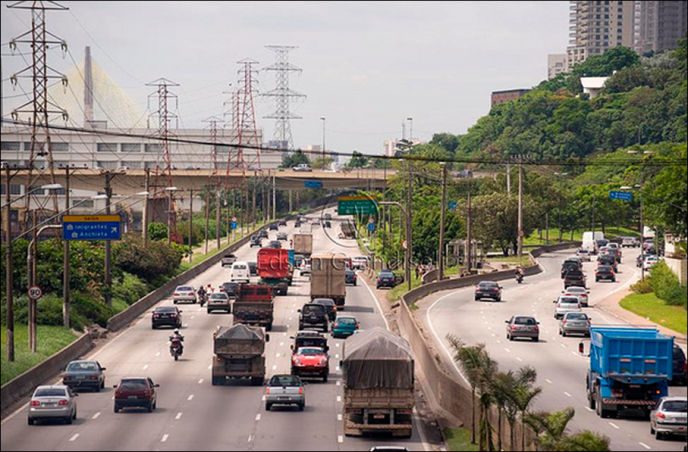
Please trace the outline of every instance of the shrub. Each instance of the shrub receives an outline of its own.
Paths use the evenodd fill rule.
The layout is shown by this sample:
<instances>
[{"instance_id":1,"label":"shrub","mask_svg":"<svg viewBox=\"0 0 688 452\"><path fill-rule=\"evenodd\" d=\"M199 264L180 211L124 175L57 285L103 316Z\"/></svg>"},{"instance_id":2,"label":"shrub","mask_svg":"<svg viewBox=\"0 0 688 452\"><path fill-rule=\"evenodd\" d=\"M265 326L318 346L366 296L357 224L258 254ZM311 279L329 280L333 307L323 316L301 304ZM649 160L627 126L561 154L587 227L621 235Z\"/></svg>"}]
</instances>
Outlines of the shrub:
<instances>
[{"instance_id":1,"label":"shrub","mask_svg":"<svg viewBox=\"0 0 688 452\"><path fill-rule=\"evenodd\" d=\"M149 240L145 247L142 238L134 234L128 234L124 238L113 247L113 261L114 265L124 271L140 278L150 283L160 277L169 276L173 275L181 261L181 256L172 248L165 243Z\"/></svg>"},{"instance_id":2,"label":"shrub","mask_svg":"<svg viewBox=\"0 0 688 452\"><path fill-rule=\"evenodd\" d=\"M632 291L638 294L647 294L653 292L652 287L647 279L645 280L640 280L634 284L630 287Z\"/></svg>"},{"instance_id":3,"label":"shrub","mask_svg":"<svg viewBox=\"0 0 688 452\"><path fill-rule=\"evenodd\" d=\"M680 283L678 278L672 271L664 261L659 261L652 269L648 279L651 286L657 297L663 300L668 300L671 294L680 289Z\"/></svg>"},{"instance_id":4,"label":"shrub","mask_svg":"<svg viewBox=\"0 0 688 452\"><path fill-rule=\"evenodd\" d=\"M117 282L113 285L113 290L112 294L114 298L120 299L128 305L130 305L137 301L148 293L149 289L146 283L134 275L125 272L121 280Z\"/></svg>"},{"instance_id":5,"label":"shrub","mask_svg":"<svg viewBox=\"0 0 688 452\"><path fill-rule=\"evenodd\" d=\"M667 305L678 306L682 306L686 307L688 302L688 290L686 285L680 285L672 288L668 295L666 299Z\"/></svg>"}]
</instances>

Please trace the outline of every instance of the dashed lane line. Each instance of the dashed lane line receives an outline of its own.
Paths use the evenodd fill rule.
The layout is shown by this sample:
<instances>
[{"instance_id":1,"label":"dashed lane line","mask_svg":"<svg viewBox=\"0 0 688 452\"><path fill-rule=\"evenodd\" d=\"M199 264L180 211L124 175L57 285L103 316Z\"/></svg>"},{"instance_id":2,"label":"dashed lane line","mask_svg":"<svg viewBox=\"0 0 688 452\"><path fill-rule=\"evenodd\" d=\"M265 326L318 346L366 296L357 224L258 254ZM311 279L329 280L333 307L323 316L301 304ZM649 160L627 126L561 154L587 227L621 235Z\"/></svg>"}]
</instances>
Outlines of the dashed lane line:
<instances>
[{"instance_id":1,"label":"dashed lane line","mask_svg":"<svg viewBox=\"0 0 688 452\"><path fill-rule=\"evenodd\" d=\"M164 434L161 440L161 442L166 442L169 436L169 434Z\"/></svg>"},{"instance_id":2,"label":"dashed lane line","mask_svg":"<svg viewBox=\"0 0 688 452\"><path fill-rule=\"evenodd\" d=\"M179 420L181 418L183 413L181 412L180 412L176 415L175 420Z\"/></svg>"},{"instance_id":3,"label":"dashed lane line","mask_svg":"<svg viewBox=\"0 0 688 452\"><path fill-rule=\"evenodd\" d=\"M100 415L102 413L98 412L96 413L92 416L92 418L93 420L97 419Z\"/></svg>"},{"instance_id":4,"label":"dashed lane line","mask_svg":"<svg viewBox=\"0 0 688 452\"><path fill-rule=\"evenodd\" d=\"M79 433L75 434L69 439L70 442L74 442L80 435Z\"/></svg>"}]
</instances>

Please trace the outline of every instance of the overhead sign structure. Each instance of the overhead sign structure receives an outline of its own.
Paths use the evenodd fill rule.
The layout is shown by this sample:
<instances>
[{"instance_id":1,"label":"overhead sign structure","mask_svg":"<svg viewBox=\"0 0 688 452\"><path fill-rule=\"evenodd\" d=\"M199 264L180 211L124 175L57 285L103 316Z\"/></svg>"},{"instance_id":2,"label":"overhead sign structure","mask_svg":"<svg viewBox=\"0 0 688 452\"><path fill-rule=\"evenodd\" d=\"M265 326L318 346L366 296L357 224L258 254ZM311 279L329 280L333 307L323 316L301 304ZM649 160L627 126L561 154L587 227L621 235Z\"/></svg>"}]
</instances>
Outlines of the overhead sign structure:
<instances>
[{"instance_id":1,"label":"overhead sign structure","mask_svg":"<svg viewBox=\"0 0 688 452\"><path fill-rule=\"evenodd\" d=\"M373 215L377 214L377 203L371 198L363 196L343 196L338 198L338 215Z\"/></svg>"},{"instance_id":2,"label":"overhead sign structure","mask_svg":"<svg viewBox=\"0 0 688 452\"><path fill-rule=\"evenodd\" d=\"M610 191L609 195L610 199L614 200L631 201L632 201L633 197L633 193L632 192L622 191Z\"/></svg>"},{"instance_id":3,"label":"overhead sign structure","mask_svg":"<svg viewBox=\"0 0 688 452\"><path fill-rule=\"evenodd\" d=\"M318 189L322 188L322 181L305 181L305 188L313 188Z\"/></svg>"},{"instance_id":4,"label":"overhead sign structure","mask_svg":"<svg viewBox=\"0 0 688 452\"><path fill-rule=\"evenodd\" d=\"M62 217L63 228L63 240L121 240L121 215L66 215Z\"/></svg>"}]
</instances>

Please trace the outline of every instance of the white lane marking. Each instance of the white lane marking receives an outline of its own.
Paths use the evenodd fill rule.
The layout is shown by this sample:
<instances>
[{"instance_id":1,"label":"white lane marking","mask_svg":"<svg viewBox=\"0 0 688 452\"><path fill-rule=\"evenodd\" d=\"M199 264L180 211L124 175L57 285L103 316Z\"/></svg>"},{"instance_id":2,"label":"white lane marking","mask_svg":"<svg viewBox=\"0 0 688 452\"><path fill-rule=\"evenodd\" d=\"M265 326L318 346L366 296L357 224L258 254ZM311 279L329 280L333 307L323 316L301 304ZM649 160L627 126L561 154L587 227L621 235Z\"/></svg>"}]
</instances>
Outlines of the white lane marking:
<instances>
[{"instance_id":1,"label":"white lane marking","mask_svg":"<svg viewBox=\"0 0 688 452\"><path fill-rule=\"evenodd\" d=\"M339 359L339 354L334 355L336 356L336 359Z\"/></svg>"},{"instance_id":2,"label":"white lane marking","mask_svg":"<svg viewBox=\"0 0 688 452\"><path fill-rule=\"evenodd\" d=\"M506 348L505 347L505 351L508 353L511 353L510 349Z\"/></svg>"},{"instance_id":3,"label":"white lane marking","mask_svg":"<svg viewBox=\"0 0 688 452\"><path fill-rule=\"evenodd\" d=\"M502 343L501 340L497 340L497 343L500 344Z\"/></svg>"},{"instance_id":4,"label":"white lane marking","mask_svg":"<svg viewBox=\"0 0 688 452\"><path fill-rule=\"evenodd\" d=\"M337 381L336 384L336 386L341 386L341 381Z\"/></svg>"},{"instance_id":5,"label":"white lane marking","mask_svg":"<svg viewBox=\"0 0 688 452\"><path fill-rule=\"evenodd\" d=\"M339 404L342 400L341 396L337 396L337 401Z\"/></svg>"},{"instance_id":6,"label":"white lane marking","mask_svg":"<svg viewBox=\"0 0 688 452\"><path fill-rule=\"evenodd\" d=\"M255 421L260 421L261 417L261 414L257 414L257 417L256 415Z\"/></svg>"},{"instance_id":7,"label":"white lane marking","mask_svg":"<svg viewBox=\"0 0 688 452\"><path fill-rule=\"evenodd\" d=\"M516 360L520 362L524 362L523 361L520 357L516 357Z\"/></svg>"},{"instance_id":8,"label":"white lane marking","mask_svg":"<svg viewBox=\"0 0 688 452\"><path fill-rule=\"evenodd\" d=\"M343 420L343 416L342 414L338 414L337 416L337 420L340 422L344 421Z\"/></svg>"},{"instance_id":9,"label":"white lane marking","mask_svg":"<svg viewBox=\"0 0 688 452\"><path fill-rule=\"evenodd\" d=\"M277 365L274 365L273 368L273 370L276 370L277 369Z\"/></svg>"},{"instance_id":10,"label":"white lane marking","mask_svg":"<svg viewBox=\"0 0 688 452\"><path fill-rule=\"evenodd\" d=\"M94 414L92 418L93 420L97 419L100 415L102 413L98 412Z\"/></svg>"},{"instance_id":11,"label":"white lane marking","mask_svg":"<svg viewBox=\"0 0 688 452\"><path fill-rule=\"evenodd\" d=\"M549 384L550 384L550 385L554 383L550 380L548 379L544 380Z\"/></svg>"},{"instance_id":12,"label":"white lane marking","mask_svg":"<svg viewBox=\"0 0 688 452\"><path fill-rule=\"evenodd\" d=\"M202 384L204 381L204 380L202 377L198 382L198 384Z\"/></svg>"},{"instance_id":13,"label":"white lane marking","mask_svg":"<svg viewBox=\"0 0 688 452\"><path fill-rule=\"evenodd\" d=\"M190 318L193 319L196 317L192 315Z\"/></svg>"},{"instance_id":14,"label":"white lane marking","mask_svg":"<svg viewBox=\"0 0 688 452\"><path fill-rule=\"evenodd\" d=\"M339 443L343 443L343 436L341 435L338 436L338 441Z\"/></svg>"},{"instance_id":15,"label":"white lane marking","mask_svg":"<svg viewBox=\"0 0 688 452\"><path fill-rule=\"evenodd\" d=\"M336 368L337 373L338 372L342 370L341 369L338 365Z\"/></svg>"},{"instance_id":16,"label":"white lane marking","mask_svg":"<svg viewBox=\"0 0 688 452\"><path fill-rule=\"evenodd\" d=\"M161 353L159 352L157 352L155 356L157 357L160 356Z\"/></svg>"},{"instance_id":17,"label":"white lane marking","mask_svg":"<svg viewBox=\"0 0 688 452\"><path fill-rule=\"evenodd\" d=\"M638 444L648 450L651 450L651 447L641 442L638 443Z\"/></svg>"},{"instance_id":18,"label":"white lane marking","mask_svg":"<svg viewBox=\"0 0 688 452\"><path fill-rule=\"evenodd\" d=\"M280 347L283 347L284 346L284 342L281 342L280 345Z\"/></svg>"},{"instance_id":19,"label":"white lane marking","mask_svg":"<svg viewBox=\"0 0 688 452\"><path fill-rule=\"evenodd\" d=\"M192 395L188 395L190 396L187 398L187 401L192 401L194 397L193 393Z\"/></svg>"},{"instance_id":20,"label":"white lane marking","mask_svg":"<svg viewBox=\"0 0 688 452\"><path fill-rule=\"evenodd\" d=\"M567 392L564 392L564 393L567 397L572 398L572 395Z\"/></svg>"},{"instance_id":21,"label":"white lane marking","mask_svg":"<svg viewBox=\"0 0 688 452\"><path fill-rule=\"evenodd\" d=\"M180 412L176 415L175 420L179 420L181 418L183 413L181 412Z\"/></svg>"},{"instance_id":22,"label":"white lane marking","mask_svg":"<svg viewBox=\"0 0 688 452\"><path fill-rule=\"evenodd\" d=\"M265 396L262 396L262 400L263 402L267 399L266 398Z\"/></svg>"},{"instance_id":23,"label":"white lane marking","mask_svg":"<svg viewBox=\"0 0 688 452\"><path fill-rule=\"evenodd\" d=\"M562 348L566 348L566 345L564 344L560 344Z\"/></svg>"},{"instance_id":24,"label":"white lane marking","mask_svg":"<svg viewBox=\"0 0 688 452\"><path fill-rule=\"evenodd\" d=\"M578 353L577 353L573 351L571 352L574 356L578 356Z\"/></svg>"},{"instance_id":25,"label":"white lane marking","mask_svg":"<svg viewBox=\"0 0 688 452\"><path fill-rule=\"evenodd\" d=\"M279 353L277 353L276 356L276 358L280 358L281 354Z\"/></svg>"},{"instance_id":26,"label":"white lane marking","mask_svg":"<svg viewBox=\"0 0 688 452\"><path fill-rule=\"evenodd\" d=\"M615 424L613 422L609 422L609 425L618 430L620 430L620 427L619 427Z\"/></svg>"},{"instance_id":27,"label":"white lane marking","mask_svg":"<svg viewBox=\"0 0 688 452\"><path fill-rule=\"evenodd\" d=\"M385 323L387 331L388 330L390 330L390 326L388 321L386 317L376 296L363 277L361 280L369 292L375 302L377 306L378 311L383 319Z\"/></svg>"},{"instance_id":28,"label":"white lane marking","mask_svg":"<svg viewBox=\"0 0 688 452\"><path fill-rule=\"evenodd\" d=\"M145 370L150 366L147 364L143 366L143 370Z\"/></svg>"},{"instance_id":29,"label":"white lane marking","mask_svg":"<svg viewBox=\"0 0 688 452\"><path fill-rule=\"evenodd\" d=\"M340 347L340 343L336 343L336 347L340 348L338 347Z\"/></svg>"},{"instance_id":30,"label":"white lane marking","mask_svg":"<svg viewBox=\"0 0 688 452\"><path fill-rule=\"evenodd\" d=\"M164 434L161 440L161 442L166 442L169 436L169 434Z\"/></svg>"},{"instance_id":31,"label":"white lane marking","mask_svg":"<svg viewBox=\"0 0 688 452\"><path fill-rule=\"evenodd\" d=\"M494 333L490 334L493 336L491 337L496 337L496 334Z\"/></svg>"},{"instance_id":32,"label":"white lane marking","mask_svg":"<svg viewBox=\"0 0 688 452\"><path fill-rule=\"evenodd\" d=\"M252 442L254 437L253 435L250 435L248 439L248 442Z\"/></svg>"},{"instance_id":33,"label":"white lane marking","mask_svg":"<svg viewBox=\"0 0 688 452\"><path fill-rule=\"evenodd\" d=\"M212 364L208 366L208 370L211 370L212 368Z\"/></svg>"},{"instance_id":34,"label":"white lane marking","mask_svg":"<svg viewBox=\"0 0 688 452\"><path fill-rule=\"evenodd\" d=\"M594 410L587 406L585 406L585 409L589 411L590 412L594 412Z\"/></svg>"},{"instance_id":35,"label":"white lane marking","mask_svg":"<svg viewBox=\"0 0 688 452\"><path fill-rule=\"evenodd\" d=\"M78 434L74 434L69 440L71 442L73 442L81 435L77 433Z\"/></svg>"},{"instance_id":36,"label":"white lane marking","mask_svg":"<svg viewBox=\"0 0 688 452\"><path fill-rule=\"evenodd\" d=\"M183 328L188 328L188 324L183 324Z\"/></svg>"}]
</instances>

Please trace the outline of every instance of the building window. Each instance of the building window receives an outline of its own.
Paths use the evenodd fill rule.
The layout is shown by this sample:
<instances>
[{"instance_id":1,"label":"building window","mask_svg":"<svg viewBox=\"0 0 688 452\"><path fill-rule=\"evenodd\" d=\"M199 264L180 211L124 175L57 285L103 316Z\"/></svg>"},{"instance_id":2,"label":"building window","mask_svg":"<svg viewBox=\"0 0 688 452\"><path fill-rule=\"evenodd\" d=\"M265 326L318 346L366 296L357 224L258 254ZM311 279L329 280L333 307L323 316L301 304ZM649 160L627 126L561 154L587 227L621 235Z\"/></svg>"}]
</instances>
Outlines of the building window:
<instances>
[{"instance_id":1,"label":"building window","mask_svg":"<svg viewBox=\"0 0 688 452\"><path fill-rule=\"evenodd\" d=\"M23 187L19 184L10 184L10 194L13 195L21 195L21 187ZM0 186L1 188L1 194L5 196L6 190L6 184L5 186L4 184Z\"/></svg>"},{"instance_id":2,"label":"building window","mask_svg":"<svg viewBox=\"0 0 688 452\"><path fill-rule=\"evenodd\" d=\"M120 166L124 166L130 169L137 169L141 168L141 162L131 161L122 161L121 163L120 161Z\"/></svg>"},{"instance_id":3,"label":"building window","mask_svg":"<svg viewBox=\"0 0 688 452\"><path fill-rule=\"evenodd\" d=\"M162 153L163 149L163 148L162 144L156 143L152 143L150 144L145 144L145 152L156 153Z\"/></svg>"},{"instance_id":4,"label":"building window","mask_svg":"<svg viewBox=\"0 0 688 452\"><path fill-rule=\"evenodd\" d=\"M141 152L141 144L139 143L122 143L121 146L121 152L126 153L132 153L136 152L137 153Z\"/></svg>"},{"instance_id":5,"label":"building window","mask_svg":"<svg viewBox=\"0 0 688 452\"><path fill-rule=\"evenodd\" d=\"M118 145L115 143L97 143L97 152L105 152L116 153Z\"/></svg>"},{"instance_id":6,"label":"building window","mask_svg":"<svg viewBox=\"0 0 688 452\"><path fill-rule=\"evenodd\" d=\"M89 208L94 208L94 201L89 199L81 200L72 199L72 207Z\"/></svg>"},{"instance_id":7,"label":"building window","mask_svg":"<svg viewBox=\"0 0 688 452\"><path fill-rule=\"evenodd\" d=\"M51 147L53 152L69 152L69 145L68 143L60 142L51 142Z\"/></svg>"},{"instance_id":8,"label":"building window","mask_svg":"<svg viewBox=\"0 0 688 452\"><path fill-rule=\"evenodd\" d=\"M17 152L21 151L21 143L19 142L8 142L4 141L0 143L0 150L4 151L8 151Z\"/></svg>"},{"instance_id":9,"label":"building window","mask_svg":"<svg viewBox=\"0 0 688 452\"><path fill-rule=\"evenodd\" d=\"M148 161L144 163L144 168L149 169L155 169L158 167L158 163L153 161L151 162Z\"/></svg>"},{"instance_id":10,"label":"building window","mask_svg":"<svg viewBox=\"0 0 688 452\"><path fill-rule=\"evenodd\" d=\"M106 169L114 169L118 166L118 162L114 161L97 161L97 165L99 168Z\"/></svg>"}]
</instances>

